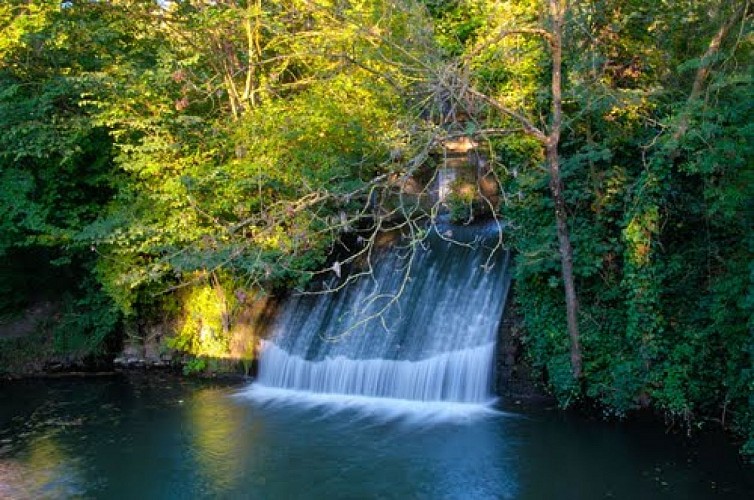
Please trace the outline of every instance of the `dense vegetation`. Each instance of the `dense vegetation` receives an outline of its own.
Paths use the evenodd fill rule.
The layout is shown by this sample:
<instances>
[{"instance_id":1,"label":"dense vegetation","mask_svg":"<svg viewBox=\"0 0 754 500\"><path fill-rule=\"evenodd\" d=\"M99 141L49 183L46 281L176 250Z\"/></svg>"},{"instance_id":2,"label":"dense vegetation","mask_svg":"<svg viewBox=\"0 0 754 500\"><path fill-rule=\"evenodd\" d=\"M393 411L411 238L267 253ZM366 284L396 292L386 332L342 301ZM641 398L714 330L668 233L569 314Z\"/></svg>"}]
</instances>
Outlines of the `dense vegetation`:
<instances>
[{"instance_id":1,"label":"dense vegetation","mask_svg":"<svg viewBox=\"0 0 754 500\"><path fill-rule=\"evenodd\" d=\"M247 293L305 284L323 266L342 235L358 228L367 239L395 214L429 216L388 201L395 179L429 165L426 152L432 143L460 131L487 141L492 169L501 181L499 214L512 223L507 242L517 250L516 296L525 320L527 354L563 404L589 399L613 415L648 406L690 426L715 418L754 438L754 45L752 4L739 0L604 0L595 2L459 0L176 1L12 0L0 4L0 314L8 317L41 300L61 301L53 347L60 352L95 353L145 321L183 307L187 315L174 345L188 351L226 352L228 323ZM564 241L572 248L572 279L564 275ZM567 303L563 287L571 280L578 300ZM202 314L214 335L203 335ZM577 321L567 325L567 309Z\"/></svg>"}]
</instances>

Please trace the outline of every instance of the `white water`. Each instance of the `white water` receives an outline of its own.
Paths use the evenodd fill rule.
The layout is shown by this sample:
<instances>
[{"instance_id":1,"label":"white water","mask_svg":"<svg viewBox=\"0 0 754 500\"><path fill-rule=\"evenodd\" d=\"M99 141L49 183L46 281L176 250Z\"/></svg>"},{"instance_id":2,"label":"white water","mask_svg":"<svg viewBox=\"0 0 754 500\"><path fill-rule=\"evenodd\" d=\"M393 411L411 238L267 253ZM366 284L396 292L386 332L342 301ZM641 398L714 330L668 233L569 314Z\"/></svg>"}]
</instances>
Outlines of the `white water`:
<instances>
[{"instance_id":1,"label":"white water","mask_svg":"<svg viewBox=\"0 0 754 500\"><path fill-rule=\"evenodd\" d=\"M388 250L376 260L372 276L360 279L339 292L320 295L300 295L289 300L278 317L269 341L263 344L257 385L306 393L351 395L421 401L476 403L491 401L495 343L510 280L507 253L499 249L488 261L496 235L487 228L487 242L480 242L471 248L452 244L432 235L426 248L417 250L412 259L408 249ZM485 230L453 227L453 237L468 241ZM488 270L483 266L489 263L495 264ZM408 262L412 263L406 280Z\"/></svg>"},{"instance_id":2,"label":"white water","mask_svg":"<svg viewBox=\"0 0 754 500\"><path fill-rule=\"evenodd\" d=\"M283 411L287 413L313 411L320 419L326 419L331 416L346 413L351 417L345 421L351 421L355 418L362 419L365 423L400 422L411 427L418 425L423 426L446 423L454 424L474 422L490 418L510 418L516 415L501 411L490 404L474 404L444 401L418 401L406 399L375 397L355 395L290 390L253 384L251 386L233 395L240 400L249 399L260 407Z\"/></svg>"},{"instance_id":3,"label":"white water","mask_svg":"<svg viewBox=\"0 0 754 500\"><path fill-rule=\"evenodd\" d=\"M265 385L324 393L332 393L396 398L425 401L483 401L488 398L491 373L491 361L494 355L495 343L489 343L478 347L447 352L422 360L351 359L341 355L316 362L308 361L299 356L290 354L273 344L266 345L264 359L265 367L276 366L276 370L265 370L265 377L261 380Z\"/></svg>"}]
</instances>

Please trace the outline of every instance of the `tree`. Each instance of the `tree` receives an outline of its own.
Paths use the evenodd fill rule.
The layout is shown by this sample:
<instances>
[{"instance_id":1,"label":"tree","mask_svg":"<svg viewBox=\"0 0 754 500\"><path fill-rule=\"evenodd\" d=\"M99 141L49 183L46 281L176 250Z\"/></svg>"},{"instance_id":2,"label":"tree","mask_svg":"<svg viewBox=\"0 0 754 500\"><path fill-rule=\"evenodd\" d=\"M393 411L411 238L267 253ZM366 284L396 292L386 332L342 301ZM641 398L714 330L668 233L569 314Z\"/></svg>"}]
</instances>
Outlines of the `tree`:
<instances>
[{"instance_id":1,"label":"tree","mask_svg":"<svg viewBox=\"0 0 754 500\"><path fill-rule=\"evenodd\" d=\"M479 90L471 88L467 91L474 97L486 103L501 113L519 124L523 132L536 140L543 147L549 170L549 186L554 206L567 316L567 328L570 339L570 359L573 377L578 380L582 375L582 353L579 329L578 304L573 267L573 250L569 234L568 214L565 200L559 153L559 148L563 122L563 75L563 32L568 12L567 2L562 0L548 0L550 29L538 28L503 28L489 40L484 40L483 45L493 45L505 37L520 36L533 36L540 37L545 41L550 53L550 102L549 124L543 128L538 126L522 112L495 98ZM478 45L473 52L480 52L483 47Z\"/></svg>"},{"instance_id":2,"label":"tree","mask_svg":"<svg viewBox=\"0 0 754 500\"><path fill-rule=\"evenodd\" d=\"M114 64L101 75L104 91L90 99L99 108L98 122L109 129L117 150L116 162L128 176L108 212L79 235L79 240L93 246L106 257L98 261L101 278L126 311L141 295L205 280L213 271L224 269L243 277L248 286L268 287L304 283L324 261L343 230L370 224L370 194L395 167L389 152L401 145L406 107L400 94L409 78L401 69L407 61L419 58L426 46L419 13L400 2L388 5L378 1L359 1L348 5L299 1L238 3L229 1L210 5L205 2L182 2L137 17L115 5L113 15L126 16L134 31L151 34L149 39L129 47L126 64ZM400 42L408 27L412 26L411 43Z\"/></svg>"},{"instance_id":3,"label":"tree","mask_svg":"<svg viewBox=\"0 0 754 500\"><path fill-rule=\"evenodd\" d=\"M573 257L573 274L579 290L580 340L588 355L583 361L581 390L605 406L605 412L622 414L634 408L653 406L684 422L717 412L717 419L729 422L733 406L742 411L737 421L743 423L748 351L748 277L731 272L748 259L750 180L746 93L750 91L751 19L741 2L689 2L687 9L636 0L612 0L598 3L574 3L567 7L568 35L562 38L562 122L558 149L563 198L568 209L569 238L577 250ZM533 361L547 373L551 387L565 405L574 395L572 362L564 357L563 329L561 281L554 279L556 254L550 246L556 232L550 215L556 204L552 195L550 170L537 169L538 163L550 164L543 141L551 132L540 116L553 116L551 28L543 29L541 2L467 2L436 9L441 40L451 57L466 58L446 85L458 95L472 83L478 99L457 100L475 113L476 122L469 133L489 133L491 157L503 182L504 215L511 221L509 236L518 249L516 292L527 327L526 346Z\"/></svg>"},{"instance_id":4,"label":"tree","mask_svg":"<svg viewBox=\"0 0 754 500\"><path fill-rule=\"evenodd\" d=\"M85 106L82 96L95 90L96 84L85 75L97 72L107 65L108 55L96 56L107 36L111 42L119 37L98 15L99 5L68 6L52 1L29 2L12 0L0 7L0 212L0 247L2 282L0 293L0 312L14 314L30 304L51 300L60 311L60 324L54 330L54 344L59 350L83 353L101 350L104 341L112 336L118 323L118 313L91 275L94 257L88 248L74 244L78 232L97 217L111 198L117 177L111 161L111 142L106 130L93 124L92 109ZM77 40L81 45L69 46L69 40Z\"/></svg>"}]
</instances>

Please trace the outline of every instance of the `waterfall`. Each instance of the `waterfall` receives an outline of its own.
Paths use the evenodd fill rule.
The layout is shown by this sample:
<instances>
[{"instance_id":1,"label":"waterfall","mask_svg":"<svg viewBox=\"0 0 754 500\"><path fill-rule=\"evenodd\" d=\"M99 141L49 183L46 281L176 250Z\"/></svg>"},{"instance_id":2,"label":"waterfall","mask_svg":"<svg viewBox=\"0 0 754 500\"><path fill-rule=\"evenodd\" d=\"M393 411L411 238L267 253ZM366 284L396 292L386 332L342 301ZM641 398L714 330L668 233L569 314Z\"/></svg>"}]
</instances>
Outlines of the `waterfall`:
<instances>
[{"instance_id":1,"label":"waterfall","mask_svg":"<svg viewBox=\"0 0 754 500\"><path fill-rule=\"evenodd\" d=\"M480 403L490 401L496 338L509 285L508 253L495 245L498 240L497 225L489 224L479 227L445 226L432 232L422 245L395 245L375 256L371 274L358 279L336 292L296 295L289 299L274 323L270 337L262 346L257 385L315 393L340 394L425 401ZM448 237L465 242L461 245L445 241Z\"/></svg>"}]
</instances>

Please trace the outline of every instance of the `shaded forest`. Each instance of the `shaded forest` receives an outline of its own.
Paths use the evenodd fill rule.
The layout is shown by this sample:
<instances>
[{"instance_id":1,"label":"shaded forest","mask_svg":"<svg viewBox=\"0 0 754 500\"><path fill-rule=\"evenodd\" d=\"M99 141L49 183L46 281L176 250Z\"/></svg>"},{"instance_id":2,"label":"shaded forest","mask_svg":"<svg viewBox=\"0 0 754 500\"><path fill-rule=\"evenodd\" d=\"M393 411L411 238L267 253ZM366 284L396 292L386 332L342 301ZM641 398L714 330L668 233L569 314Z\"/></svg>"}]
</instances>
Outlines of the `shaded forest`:
<instances>
[{"instance_id":1,"label":"shaded forest","mask_svg":"<svg viewBox=\"0 0 754 500\"><path fill-rule=\"evenodd\" d=\"M46 349L83 356L109 352L146 322L184 314L170 346L197 356L221 356L229 350L227 331L248 297L304 286L321 274L339 272L340 241L355 237L366 252L386 229L403 228L419 243L438 212L400 195L406 179L435 169L430 151L445 141L463 136L485 144L486 166L500 185L496 204L480 210L461 192L450 201L450 212L459 223L486 216L506 221L505 244L515 251L515 298L523 319L525 354L563 406L589 401L610 416L648 407L689 428L719 424L749 438L745 451L754 453L754 8L748 0L606 0L587 2L556 0L283 0L163 0L6 0L0 8L0 312L8 319L45 300L59 303Z\"/></svg>"}]
</instances>

